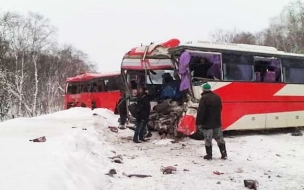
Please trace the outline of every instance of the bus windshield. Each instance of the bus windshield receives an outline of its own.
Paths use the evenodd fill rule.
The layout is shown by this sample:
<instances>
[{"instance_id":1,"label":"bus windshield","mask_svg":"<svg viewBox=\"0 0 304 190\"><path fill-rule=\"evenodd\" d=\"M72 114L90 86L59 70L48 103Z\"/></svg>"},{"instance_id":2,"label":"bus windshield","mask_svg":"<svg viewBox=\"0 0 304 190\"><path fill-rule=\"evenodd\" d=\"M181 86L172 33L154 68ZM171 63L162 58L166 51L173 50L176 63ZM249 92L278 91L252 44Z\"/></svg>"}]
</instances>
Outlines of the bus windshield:
<instances>
[{"instance_id":1,"label":"bus windshield","mask_svg":"<svg viewBox=\"0 0 304 190\"><path fill-rule=\"evenodd\" d=\"M172 70L154 70L153 74L154 73L153 75L151 72L150 77L148 74L146 79L147 83L148 84L162 84L162 75L165 73L169 73L174 79L174 71ZM151 81L150 79L151 77Z\"/></svg>"}]
</instances>

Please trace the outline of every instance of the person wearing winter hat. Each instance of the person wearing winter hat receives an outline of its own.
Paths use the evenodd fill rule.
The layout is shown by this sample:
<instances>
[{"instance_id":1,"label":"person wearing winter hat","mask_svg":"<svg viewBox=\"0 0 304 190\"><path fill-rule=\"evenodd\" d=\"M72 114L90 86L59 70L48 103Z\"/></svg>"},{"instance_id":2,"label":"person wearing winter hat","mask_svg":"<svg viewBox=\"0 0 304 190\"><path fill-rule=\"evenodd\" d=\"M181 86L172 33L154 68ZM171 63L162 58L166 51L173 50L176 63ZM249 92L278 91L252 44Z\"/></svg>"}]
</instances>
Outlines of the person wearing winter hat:
<instances>
[{"instance_id":1,"label":"person wearing winter hat","mask_svg":"<svg viewBox=\"0 0 304 190\"><path fill-rule=\"evenodd\" d=\"M203 91L199 104L196 119L196 125L199 131L202 131L204 136L205 146L206 151L207 155L203 158L208 160L212 160L212 141L213 137L216 140L221 153L221 159L227 159L227 155L225 142L223 137L223 133L221 129L222 121L221 123L221 118L222 102L220 96L212 92L210 84L206 83L202 85Z\"/></svg>"}]
</instances>

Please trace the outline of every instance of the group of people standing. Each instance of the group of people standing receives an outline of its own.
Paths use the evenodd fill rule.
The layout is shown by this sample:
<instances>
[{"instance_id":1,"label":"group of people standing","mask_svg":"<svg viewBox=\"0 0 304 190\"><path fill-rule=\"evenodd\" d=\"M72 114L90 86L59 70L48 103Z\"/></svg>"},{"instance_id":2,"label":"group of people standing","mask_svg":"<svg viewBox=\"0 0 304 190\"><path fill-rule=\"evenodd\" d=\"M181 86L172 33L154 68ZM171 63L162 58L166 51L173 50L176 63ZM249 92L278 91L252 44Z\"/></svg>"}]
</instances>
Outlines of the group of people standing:
<instances>
[{"instance_id":1,"label":"group of people standing","mask_svg":"<svg viewBox=\"0 0 304 190\"><path fill-rule=\"evenodd\" d=\"M136 101L137 110L136 110L138 113L136 119L135 126L136 126L134 131L133 142L138 143L145 142L149 140L150 139L146 138L148 135L148 126L150 111L151 109L150 98L146 87L139 87L137 94L137 103ZM126 125L127 115L127 106L125 102L126 98L124 93L122 91L121 93L121 97L118 103L117 107L120 117L120 123L118 128L122 129L126 128L125 123Z\"/></svg>"},{"instance_id":2,"label":"group of people standing","mask_svg":"<svg viewBox=\"0 0 304 190\"><path fill-rule=\"evenodd\" d=\"M202 86L203 90L199 104L196 118L196 122L197 130L204 135L205 147L207 155L203 158L211 161L212 157L212 139L215 139L218 145L221 155L221 159L227 159L227 154L225 142L223 137L223 133L221 128L222 124L221 120L222 102L220 96L211 91L211 87L207 82ZM133 138L133 143L139 143L147 141L146 135L148 131L147 125L149 121L149 117L151 108L149 95L147 89L144 87L139 87L137 95L137 109L136 126ZM126 104L121 102L126 98L122 97L119 103L121 107L119 107L120 112L120 117L121 119L119 128L125 125L127 113Z\"/></svg>"}]
</instances>

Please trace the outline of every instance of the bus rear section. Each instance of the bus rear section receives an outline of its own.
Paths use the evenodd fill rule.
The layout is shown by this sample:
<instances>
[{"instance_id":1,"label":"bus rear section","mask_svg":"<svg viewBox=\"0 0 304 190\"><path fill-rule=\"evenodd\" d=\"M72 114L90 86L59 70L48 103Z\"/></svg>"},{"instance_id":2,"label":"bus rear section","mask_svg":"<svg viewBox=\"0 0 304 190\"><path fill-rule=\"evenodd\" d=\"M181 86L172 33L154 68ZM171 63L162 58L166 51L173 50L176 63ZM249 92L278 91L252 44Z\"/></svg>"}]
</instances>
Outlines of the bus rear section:
<instances>
[{"instance_id":1,"label":"bus rear section","mask_svg":"<svg viewBox=\"0 0 304 190\"><path fill-rule=\"evenodd\" d=\"M116 72L114 73L101 74L95 73L86 73L67 79L67 84L65 98L65 109L68 109L72 107L88 107L93 109L98 108L105 108L114 111L116 104L120 97L121 80L120 73Z\"/></svg>"}]
</instances>

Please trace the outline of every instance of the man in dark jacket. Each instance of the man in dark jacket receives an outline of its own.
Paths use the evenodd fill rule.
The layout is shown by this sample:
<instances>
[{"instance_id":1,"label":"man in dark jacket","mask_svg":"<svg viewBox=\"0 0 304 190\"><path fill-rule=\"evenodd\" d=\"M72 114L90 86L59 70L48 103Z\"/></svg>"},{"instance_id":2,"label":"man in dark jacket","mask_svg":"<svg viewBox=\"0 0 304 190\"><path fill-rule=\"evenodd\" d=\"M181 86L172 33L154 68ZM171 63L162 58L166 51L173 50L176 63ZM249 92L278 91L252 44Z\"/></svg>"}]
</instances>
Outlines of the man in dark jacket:
<instances>
[{"instance_id":1,"label":"man in dark jacket","mask_svg":"<svg viewBox=\"0 0 304 190\"><path fill-rule=\"evenodd\" d=\"M151 108L149 94L148 96L147 89L144 87L140 87L138 92L139 92L137 101L138 111L138 115L136 124L136 128L134 134L133 140L135 143L139 143L142 141L146 141L144 138L147 132L147 126L149 119L150 112Z\"/></svg>"},{"instance_id":2,"label":"man in dark jacket","mask_svg":"<svg viewBox=\"0 0 304 190\"><path fill-rule=\"evenodd\" d=\"M221 128L222 123L221 122L221 116L222 104L220 96L219 96L211 91L211 86L207 83L206 82L203 86L203 91L202 96L200 100L198 110L197 112L196 123L198 130L202 130L203 134L204 134L205 146L207 155L203 157L205 158L203 159L211 160L212 158L212 137L216 140L220 150L222 157L221 155L222 160L227 158L227 154L225 144L225 142L223 138L223 134Z\"/></svg>"},{"instance_id":3,"label":"man in dark jacket","mask_svg":"<svg viewBox=\"0 0 304 190\"><path fill-rule=\"evenodd\" d=\"M127 113L126 98L125 92L122 90L120 91L121 95L121 96L116 106L117 112L119 113L120 117L120 123L118 128L120 129L124 129L126 128L125 124L126 124L127 117Z\"/></svg>"}]
</instances>

